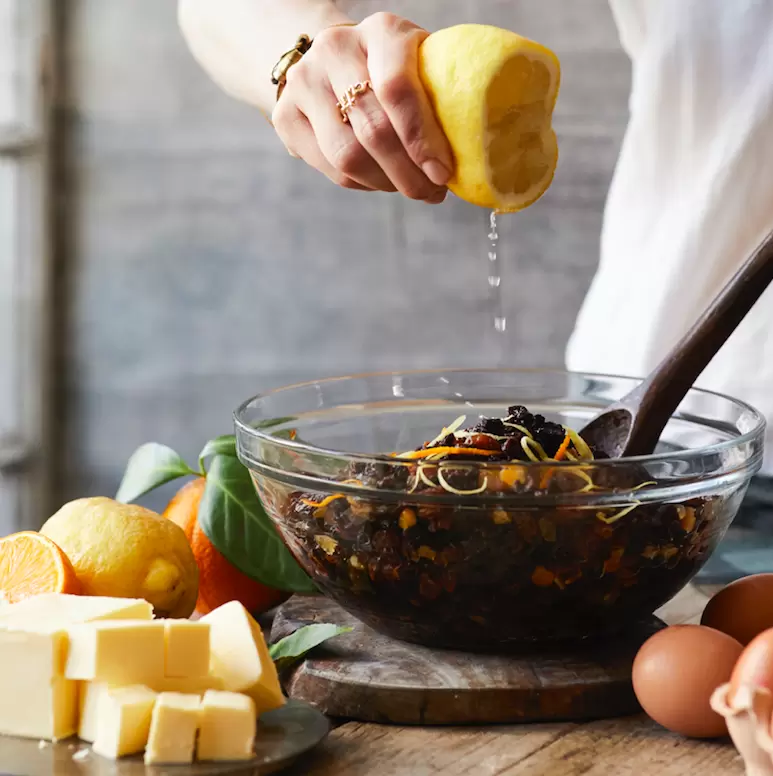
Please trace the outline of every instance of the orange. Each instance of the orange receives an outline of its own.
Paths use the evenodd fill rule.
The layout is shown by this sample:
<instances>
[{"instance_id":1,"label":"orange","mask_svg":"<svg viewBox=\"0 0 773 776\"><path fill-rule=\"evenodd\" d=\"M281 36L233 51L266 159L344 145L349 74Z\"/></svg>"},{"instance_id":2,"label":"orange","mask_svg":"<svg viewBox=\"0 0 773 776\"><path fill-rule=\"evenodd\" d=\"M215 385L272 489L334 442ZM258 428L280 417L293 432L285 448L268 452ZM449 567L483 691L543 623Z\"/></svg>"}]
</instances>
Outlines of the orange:
<instances>
[{"instance_id":1,"label":"orange","mask_svg":"<svg viewBox=\"0 0 773 776\"><path fill-rule=\"evenodd\" d=\"M232 565L211 543L198 522L198 510L207 480L202 477L188 483L181 488L168 504L163 514L183 529L190 544L199 569L199 589L196 611L200 614L205 614L230 601L239 601L246 609L254 614L263 613L287 599L290 594L267 587L245 575Z\"/></svg>"},{"instance_id":2,"label":"orange","mask_svg":"<svg viewBox=\"0 0 773 776\"><path fill-rule=\"evenodd\" d=\"M27 531L8 535L0 539L0 602L15 603L29 597L44 593L59 593L80 594L81 588L72 565L65 553L51 540L35 532Z\"/></svg>"}]
</instances>

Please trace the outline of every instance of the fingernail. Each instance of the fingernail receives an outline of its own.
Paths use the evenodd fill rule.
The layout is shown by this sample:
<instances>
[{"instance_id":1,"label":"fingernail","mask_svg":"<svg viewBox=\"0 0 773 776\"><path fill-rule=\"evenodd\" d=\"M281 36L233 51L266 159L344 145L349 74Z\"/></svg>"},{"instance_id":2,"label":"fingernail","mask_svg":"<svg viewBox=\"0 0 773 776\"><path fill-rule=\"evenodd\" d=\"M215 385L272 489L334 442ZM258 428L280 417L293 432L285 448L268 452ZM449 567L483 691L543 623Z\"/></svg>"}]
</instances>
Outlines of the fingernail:
<instances>
[{"instance_id":1,"label":"fingernail","mask_svg":"<svg viewBox=\"0 0 773 776\"><path fill-rule=\"evenodd\" d=\"M422 165L422 169L427 177L435 184L439 186L443 186L450 180L451 174L447 168L437 160L428 160Z\"/></svg>"},{"instance_id":2,"label":"fingernail","mask_svg":"<svg viewBox=\"0 0 773 776\"><path fill-rule=\"evenodd\" d=\"M445 189L429 197L425 201L429 204L438 204L442 203L445 199L447 194L447 190Z\"/></svg>"}]
</instances>

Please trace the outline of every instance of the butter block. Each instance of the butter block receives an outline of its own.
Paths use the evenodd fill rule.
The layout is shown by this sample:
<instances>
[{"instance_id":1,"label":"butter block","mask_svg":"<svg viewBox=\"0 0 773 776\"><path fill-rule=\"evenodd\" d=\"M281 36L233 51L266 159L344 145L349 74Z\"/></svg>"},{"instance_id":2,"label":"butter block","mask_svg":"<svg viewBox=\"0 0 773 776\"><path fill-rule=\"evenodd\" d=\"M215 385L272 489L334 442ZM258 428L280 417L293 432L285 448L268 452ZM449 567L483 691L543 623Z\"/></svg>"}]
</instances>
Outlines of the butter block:
<instances>
[{"instance_id":1,"label":"butter block","mask_svg":"<svg viewBox=\"0 0 773 776\"><path fill-rule=\"evenodd\" d=\"M151 722L153 708L157 697L156 693L147 687L136 685L108 689L99 705L99 714L92 748L95 753L111 759L142 752L147 744Z\"/></svg>"},{"instance_id":2,"label":"butter block","mask_svg":"<svg viewBox=\"0 0 773 776\"><path fill-rule=\"evenodd\" d=\"M0 608L0 627L22 627L36 624L39 628L58 629L71 624L101 620L122 619L149 620L153 618L153 608L146 600L48 593L30 597L17 603Z\"/></svg>"},{"instance_id":3,"label":"butter block","mask_svg":"<svg viewBox=\"0 0 773 776\"><path fill-rule=\"evenodd\" d=\"M71 679L105 682L116 685L145 684L162 679L164 671L164 625L162 621L125 620L109 620L75 625L68 629L70 643L65 668L65 677Z\"/></svg>"},{"instance_id":4,"label":"butter block","mask_svg":"<svg viewBox=\"0 0 773 776\"><path fill-rule=\"evenodd\" d=\"M165 631L165 666L164 673L166 677L179 678L206 677L209 673L210 653L210 624L205 622L176 619L163 620Z\"/></svg>"},{"instance_id":5,"label":"butter block","mask_svg":"<svg viewBox=\"0 0 773 776\"><path fill-rule=\"evenodd\" d=\"M67 655L69 642L67 632L63 630L49 630L45 628L44 629L0 629L0 671L5 672L13 669L15 661L25 661L35 665L39 673L47 678L62 675Z\"/></svg>"},{"instance_id":6,"label":"butter block","mask_svg":"<svg viewBox=\"0 0 773 776\"><path fill-rule=\"evenodd\" d=\"M258 714L280 707L285 703L277 672L259 625L239 602L233 600L204 616L201 621L210 623L210 646L211 650L210 673L222 680L224 690L245 693L254 700Z\"/></svg>"},{"instance_id":7,"label":"butter block","mask_svg":"<svg viewBox=\"0 0 773 776\"><path fill-rule=\"evenodd\" d=\"M197 756L199 760L220 761L246 760L254 757L254 742L257 718L255 704L251 697L238 693L218 691L207 691L201 703Z\"/></svg>"},{"instance_id":8,"label":"butter block","mask_svg":"<svg viewBox=\"0 0 773 776\"><path fill-rule=\"evenodd\" d=\"M67 738L77 731L77 684L59 676L67 635L61 632L43 633L16 631L0 631L0 734L51 740Z\"/></svg>"},{"instance_id":9,"label":"butter block","mask_svg":"<svg viewBox=\"0 0 773 776\"><path fill-rule=\"evenodd\" d=\"M199 726L200 697L195 695L167 692L159 695L153 709L149 735L144 760L146 764L177 764L193 762L196 745L196 736Z\"/></svg>"}]
</instances>

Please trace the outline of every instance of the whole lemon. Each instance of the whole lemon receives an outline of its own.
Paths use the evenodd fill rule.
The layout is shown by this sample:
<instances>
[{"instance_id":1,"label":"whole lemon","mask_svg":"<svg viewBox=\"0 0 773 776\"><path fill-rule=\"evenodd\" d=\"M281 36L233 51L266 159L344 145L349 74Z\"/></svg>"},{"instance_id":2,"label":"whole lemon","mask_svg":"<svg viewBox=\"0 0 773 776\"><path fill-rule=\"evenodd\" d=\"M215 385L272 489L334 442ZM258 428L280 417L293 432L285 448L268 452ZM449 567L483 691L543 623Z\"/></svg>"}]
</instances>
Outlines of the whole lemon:
<instances>
[{"instance_id":1,"label":"whole lemon","mask_svg":"<svg viewBox=\"0 0 773 776\"><path fill-rule=\"evenodd\" d=\"M187 618L194 610L198 592L198 568L183 530L172 521L140 506L120 503L104 496L76 500L66 504L43 525L40 532L58 545L68 555L85 595L142 598L153 605L157 617Z\"/></svg>"},{"instance_id":2,"label":"whole lemon","mask_svg":"<svg viewBox=\"0 0 773 776\"><path fill-rule=\"evenodd\" d=\"M552 117L560 84L560 64L554 53L542 45L504 29L485 25L462 24L435 32L424 39L419 51L419 73L440 124L448 139L455 158L455 172L448 186L451 191L468 202L502 212L517 211L530 205L546 191L553 179L558 157L557 141L552 126Z\"/></svg>"}]
</instances>

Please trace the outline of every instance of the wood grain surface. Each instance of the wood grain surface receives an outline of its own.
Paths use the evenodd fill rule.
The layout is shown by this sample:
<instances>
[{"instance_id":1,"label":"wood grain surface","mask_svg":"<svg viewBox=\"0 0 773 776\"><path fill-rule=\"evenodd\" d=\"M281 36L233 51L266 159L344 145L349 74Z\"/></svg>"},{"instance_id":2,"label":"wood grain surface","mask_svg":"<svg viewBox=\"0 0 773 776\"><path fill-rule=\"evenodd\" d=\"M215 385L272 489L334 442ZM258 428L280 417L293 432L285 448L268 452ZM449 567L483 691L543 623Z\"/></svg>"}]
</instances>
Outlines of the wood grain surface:
<instances>
[{"instance_id":1,"label":"wood grain surface","mask_svg":"<svg viewBox=\"0 0 773 776\"><path fill-rule=\"evenodd\" d=\"M743 766L734 748L729 743L690 741L668 733L643 717L638 716L579 724L567 723L479 728L401 728L351 722L338 728L314 754L287 772L289 776L426 776L431 774L489 776L625 776L743 776Z\"/></svg>"},{"instance_id":2,"label":"wood grain surface","mask_svg":"<svg viewBox=\"0 0 773 776\"><path fill-rule=\"evenodd\" d=\"M645 776L744 776L743 764L729 741L709 742L687 740L663 730L642 715L582 723L559 723L478 727L405 727L352 722L341 724L313 754L288 771L287 776L429 776L436 775L510 776ZM711 589L688 587L656 614L669 624L697 622Z\"/></svg>"}]
</instances>

